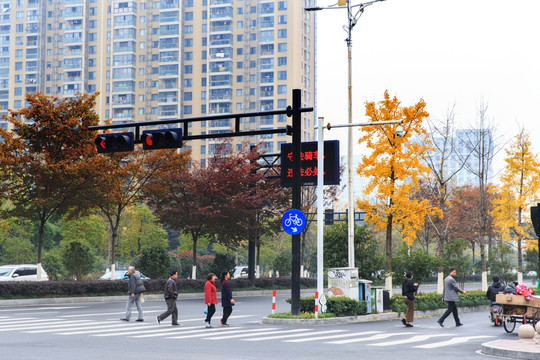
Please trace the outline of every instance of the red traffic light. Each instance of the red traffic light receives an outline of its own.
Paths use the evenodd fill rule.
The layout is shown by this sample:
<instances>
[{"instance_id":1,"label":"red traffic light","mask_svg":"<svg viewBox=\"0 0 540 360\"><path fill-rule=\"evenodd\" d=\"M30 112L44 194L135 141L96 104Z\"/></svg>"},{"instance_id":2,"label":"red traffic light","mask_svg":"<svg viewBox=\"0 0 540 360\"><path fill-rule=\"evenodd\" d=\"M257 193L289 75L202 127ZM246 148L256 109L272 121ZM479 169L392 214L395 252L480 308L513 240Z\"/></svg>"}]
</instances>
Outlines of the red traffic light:
<instances>
[{"instance_id":1,"label":"red traffic light","mask_svg":"<svg viewBox=\"0 0 540 360\"><path fill-rule=\"evenodd\" d=\"M133 132L125 132L123 133L115 133L99 134L96 138L94 142L96 144L98 153L128 152L134 150L134 136Z\"/></svg>"},{"instance_id":2,"label":"red traffic light","mask_svg":"<svg viewBox=\"0 0 540 360\"><path fill-rule=\"evenodd\" d=\"M172 129L154 130L149 130L143 131L141 138L143 145L143 150L166 149L177 148L182 147L182 128L170 128Z\"/></svg>"}]
</instances>

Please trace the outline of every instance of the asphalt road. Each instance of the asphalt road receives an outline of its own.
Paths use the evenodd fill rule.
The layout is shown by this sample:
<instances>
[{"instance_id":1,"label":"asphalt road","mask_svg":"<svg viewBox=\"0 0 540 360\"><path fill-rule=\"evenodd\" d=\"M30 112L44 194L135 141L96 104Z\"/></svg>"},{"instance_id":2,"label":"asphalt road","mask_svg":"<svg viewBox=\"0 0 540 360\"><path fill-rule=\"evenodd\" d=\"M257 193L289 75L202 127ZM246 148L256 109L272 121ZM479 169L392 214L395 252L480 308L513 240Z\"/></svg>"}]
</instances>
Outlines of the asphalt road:
<instances>
[{"instance_id":1,"label":"asphalt road","mask_svg":"<svg viewBox=\"0 0 540 360\"><path fill-rule=\"evenodd\" d=\"M209 330L204 327L203 300L182 300L178 302L181 327L171 327L169 318L158 325L154 318L166 308L163 301L148 301L143 304L145 322L128 322L118 320L123 316L124 302L6 307L0 308L0 358L8 360L52 359L56 360L89 359L218 359L328 359L375 358L379 360L392 359L418 359L424 357L440 359L479 359L485 357L476 353L480 348L481 343L497 339L517 339L517 330L512 334L506 334L502 328L490 326L487 313L482 312L462 314L463 327L455 327L451 318L447 319L444 329L438 326L434 318L415 319L414 328L405 328L399 320L320 327L294 327L261 325L260 319L271 312L271 296L238 297L228 328L218 326L222 312L219 306L212 323L217 326ZM286 296L278 296L277 312L290 311L290 305L285 302Z\"/></svg>"}]
</instances>

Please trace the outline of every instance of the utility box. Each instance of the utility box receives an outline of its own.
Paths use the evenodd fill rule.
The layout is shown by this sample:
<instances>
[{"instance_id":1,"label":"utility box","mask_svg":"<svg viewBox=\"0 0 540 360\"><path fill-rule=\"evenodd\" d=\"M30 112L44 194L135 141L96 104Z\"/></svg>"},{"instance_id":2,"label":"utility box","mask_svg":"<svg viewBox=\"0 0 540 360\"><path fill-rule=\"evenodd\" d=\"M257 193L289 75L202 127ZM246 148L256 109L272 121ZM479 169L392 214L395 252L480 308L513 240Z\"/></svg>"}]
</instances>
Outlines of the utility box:
<instances>
[{"instance_id":1,"label":"utility box","mask_svg":"<svg viewBox=\"0 0 540 360\"><path fill-rule=\"evenodd\" d=\"M384 311L383 300L383 288L376 288L375 290L374 288L375 302L375 310L378 312L376 313L381 313Z\"/></svg>"},{"instance_id":2,"label":"utility box","mask_svg":"<svg viewBox=\"0 0 540 360\"><path fill-rule=\"evenodd\" d=\"M358 268L330 268L327 273L328 277L328 296L344 296L352 299L359 300Z\"/></svg>"},{"instance_id":3,"label":"utility box","mask_svg":"<svg viewBox=\"0 0 540 360\"><path fill-rule=\"evenodd\" d=\"M366 306L368 315L370 312L371 314L371 306L372 308L371 299L371 285L372 281L363 279L358 280L359 296L359 300L364 301L366 301Z\"/></svg>"}]
</instances>

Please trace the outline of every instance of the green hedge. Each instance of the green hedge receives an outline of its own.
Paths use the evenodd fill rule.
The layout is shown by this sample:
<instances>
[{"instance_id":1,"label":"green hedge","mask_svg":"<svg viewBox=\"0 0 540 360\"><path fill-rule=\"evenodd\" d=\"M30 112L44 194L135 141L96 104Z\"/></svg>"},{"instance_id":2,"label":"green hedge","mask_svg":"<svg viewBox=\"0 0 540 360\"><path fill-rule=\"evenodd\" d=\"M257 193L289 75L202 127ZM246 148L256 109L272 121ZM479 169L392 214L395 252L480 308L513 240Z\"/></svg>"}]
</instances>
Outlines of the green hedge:
<instances>
[{"instance_id":1,"label":"green hedge","mask_svg":"<svg viewBox=\"0 0 540 360\"><path fill-rule=\"evenodd\" d=\"M122 295L127 294L128 284L127 280L88 280L83 281L45 281L41 282L21 281L0 282L0 299L42 298L49 297L103 296L118 295ZM280 277L278 278L260 278L255 280L255 289L290 289L291 285L291 277ZM177 284L179 292L203 292L206 280L200 279L193 280L189 279L178 279ZM146 288L149 293L163 293L167 279L151 279L149 280L143 280ZM250 289L250 284L248 279L231 279L230 282L233 291L244 289ZM312 288L316 287L316 279L306 278L301 278L301 287L308 288ZM221 282L215 281L219 290Z\"/></svg>"},{"instance_id":2,"label":"green hedge","mask_svg":"<svg viewBox=\"0 0 540 360\"><path fill-rule=\"evenodd\" d=\"M419 293L415 298L415 309L421 311L441 309L447 308L447 303L442 300L442 295L435 292L430 293ZM483 305L488 305L490 301L485 298L485 292L481 290L476 290L472 291L468 291L466 295L459 294L459 301L456 303L458 307L467 307ZM400 313L406 312L406 306L403 300L403 296L400 294L394 294L391 299L390 304L392 311Z\"/></svg>"},{"instance_id":3,"label":"green hedge","mask_svg":"<svg viewBox=\"0 0 540 360\"><path fill-rule=\"evenodd\" d=\"M365 315L367 311L366 301L359 301L345 297L339 296L337 297L327 297L327 313L332 313L339 317L346 316L352 316ZM314 313L315 307L315 297L302 297L300 300L300 313ZM292 303L290 298L285 301Z\"/></svg>"}]
</instances>

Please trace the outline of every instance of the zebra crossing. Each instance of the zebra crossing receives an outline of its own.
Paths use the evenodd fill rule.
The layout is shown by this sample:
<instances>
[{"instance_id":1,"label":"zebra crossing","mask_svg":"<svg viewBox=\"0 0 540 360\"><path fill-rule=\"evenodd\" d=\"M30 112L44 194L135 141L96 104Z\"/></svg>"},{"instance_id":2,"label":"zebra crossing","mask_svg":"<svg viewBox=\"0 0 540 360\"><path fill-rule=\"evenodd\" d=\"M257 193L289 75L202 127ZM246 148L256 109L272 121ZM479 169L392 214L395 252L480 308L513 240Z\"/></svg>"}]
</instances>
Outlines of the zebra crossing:
<instances>
[{"instance_id":1,"label":"zebra crossing","mask_svg":"<svg viewBox=\"0 0 540 360\"><path fill-rule=\"evenodd\" d=\"M403 346L420 349L433 349L461 344L470 341L484 341L495 336L486 335L460 336L455 333L446 332L442 333L436 332L424 334L414 331L401 331L385 332L376 330L364 331L355 331L350 329L265 327L246 323L237 326L206 328L199 324L193 325L189 322L200 322L200 319L184 319L180 327L173 327L164 324L160 325L151 322L131 323L121 322L115 319L78 319L68 316L39 318L30 316L20 317L12 317L5 315L0 315L0 333L13 332L24 334L50 334L56 336L71 336L80 335L94 337L126 337L136 339L151 339L155 338L175 340L190 339L221 341L228 340L251 342L261 342L270 341L286 343L312 343L323 344L327 346L341 346L351 344L360 344L364 346L382 347ZM230 319L249 318L251 315L239 315Z\"/></svg>"}]
</instances>

